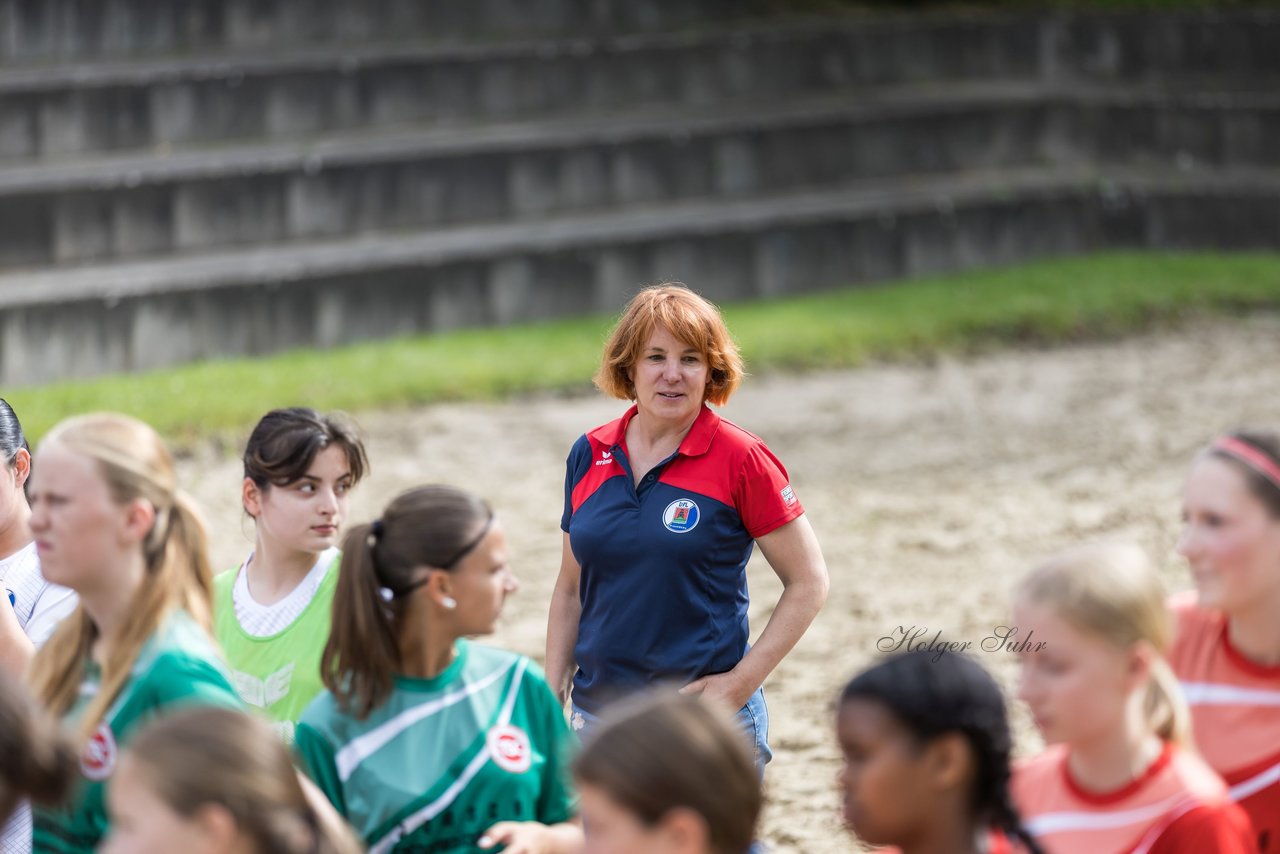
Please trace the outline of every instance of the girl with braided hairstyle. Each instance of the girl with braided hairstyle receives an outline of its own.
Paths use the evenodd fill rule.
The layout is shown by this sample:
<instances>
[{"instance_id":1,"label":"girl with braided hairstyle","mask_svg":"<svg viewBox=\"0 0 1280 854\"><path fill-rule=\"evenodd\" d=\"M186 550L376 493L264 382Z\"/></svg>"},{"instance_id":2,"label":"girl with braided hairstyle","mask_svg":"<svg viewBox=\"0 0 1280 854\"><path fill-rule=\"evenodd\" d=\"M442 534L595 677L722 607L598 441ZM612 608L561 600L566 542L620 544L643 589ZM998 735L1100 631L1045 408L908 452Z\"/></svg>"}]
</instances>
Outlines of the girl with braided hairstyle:
<instances>
[{"instance_id":1,"label":"girl with braided hairstyle","mask_svg":"<svg viewBox=\"0 0 1280 854\"><path fill-rule=\"evenodd\" d=\"M1175 637L1169 660L1188 697L1196 743L1206 761L1225 779L1233 796L1250 816L1261 852L1280 853L1280 618L1280 443L1280 435L1270 431L1239 431L1217 438L1194 462L1184 489L1183 526L1177 548L1191 568L1196 588L1170 600L1176 618Z\"/></svg>"},{"instance_id":2,"label":"girl with braided hairstyle","mask_svg":"<svg viewBox=\"0 0 1280 854\"><path fill-rule=\"evenodd\" d=\"M1023 826L1009 795L1011 740L1004 697L994 679L972 658L955 652L936 660L933 651L917 650L886 659L855 676L840 693L836 732L844 760L838 779L843 795L843 817L846 825L867 844L896 847L903 854L1007 854L1042 854Z\"/></svg>"}]
</instances>

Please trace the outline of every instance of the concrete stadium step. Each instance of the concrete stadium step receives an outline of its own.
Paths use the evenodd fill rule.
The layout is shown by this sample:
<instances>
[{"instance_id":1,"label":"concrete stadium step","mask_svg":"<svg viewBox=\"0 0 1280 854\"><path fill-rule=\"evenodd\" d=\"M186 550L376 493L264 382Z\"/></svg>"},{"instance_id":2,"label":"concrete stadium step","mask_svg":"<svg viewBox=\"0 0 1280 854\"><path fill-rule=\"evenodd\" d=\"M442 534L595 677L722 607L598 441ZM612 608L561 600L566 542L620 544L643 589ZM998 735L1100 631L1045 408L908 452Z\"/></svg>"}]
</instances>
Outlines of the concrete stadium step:
<instances>
[{"instance_id":1,"label":"concrete stadium step","mask_svg":"<svg viewBox=\"0 0 1280 854\"><path fill-rule=\"evenodd\" d=\"M886 33L883 26L811 22L781 22L675 33L642 34L611 38L506 43L352 45L239 57L216 56L0 69L0 161L130 149L163 152L189 145L229 140L302 138L319 133L411 123L468 122L607 113L649 105L718 106L728 101L765 102L894 82L1032 77L1036 71L1034 27L1021 19L978 26L966 20L936 21L921 32Z\"/></svg>"},{"instance_id":2,"label":"concrete stadium step","mask_svg":"<svg viewBox=\"0 0 1280 854\"><path fill-rule=\"evenodd\" d=\"M616 32L645 32L701 25L719 25L767 10L769 4L750 0L450 0L141 0L0 0L0 63L42 61L99 56L173 55L210 50L241 51L311 44L341 45L364 41L409 38L442 41L503 37L557 37Z\"/></svg>"},{"instance_id":3,"label":"concrete stadium step","mask_svg":"<svg viewBox=\"0 0 1280 854\"><path fill-rule=\"evenodd\" d=\"M1101 159L1175 163L1182 167L1265 165L1279 161L1280 95L1172 95L1112 87L1065 90L1017 81L883 88L866 92L857 101L820 99L764 108L728 107L691 113L639 113L615 117L435 130L412 129L299 143L280 143L180 152L163 158L129 155L0 168L0 266L15 267L197 251L220 247L429 228L472 222L537 219L559 214L701 198L738 198L832 186L866 178Z\"/></svg>"},{"instance_id":4,"label":"concrete stadium step","mask_svg":"<svg viewBox=\"0 0 1280 854\"><path fill-rule=\"evenodd\" d=\"M1175 88L1184 77L1197 85L1274 91L1280 78L1280 13L1252 10L1215 14L1169 14L1153 24L1147 17L1082 14L1053 16L945 14L896 18L753 19L707 28L547 39L534 26L520 33L520 41L403 41L413 30L397 31L395 43L367 43L357 36L334 45L273 47L270 53L202 54L124 61L0 67L0 161L114 150L164 151L212 141L297 138L327 132L417 122L456 122L615 111L645 105L717 105L729 100L765 101L888 83L982 79L1165 81Z\"/></svg>"},{"instance_id":5,"label":"concrete stadium step","mask_svg":"<svg viewBox=\"0 0 1280 854\"><path fill-rule=\"evenodd\" d=\"M0 275L0 383L15 385L110 372L146 369L194 359L265 353L300 346L326 346L391 335L613 310L641 283L678 277L717 301L776 295L1115 247L1247 249L1274 246L1280 234L1280 170L1226 170L1189 174L1164 170L1071 168L1006 170L864 182L843 189L729 202L699 201L600 214L563 216L538 222L459 227L432 232L209 253L179 258Z\"/></svg>"}]
</instances>

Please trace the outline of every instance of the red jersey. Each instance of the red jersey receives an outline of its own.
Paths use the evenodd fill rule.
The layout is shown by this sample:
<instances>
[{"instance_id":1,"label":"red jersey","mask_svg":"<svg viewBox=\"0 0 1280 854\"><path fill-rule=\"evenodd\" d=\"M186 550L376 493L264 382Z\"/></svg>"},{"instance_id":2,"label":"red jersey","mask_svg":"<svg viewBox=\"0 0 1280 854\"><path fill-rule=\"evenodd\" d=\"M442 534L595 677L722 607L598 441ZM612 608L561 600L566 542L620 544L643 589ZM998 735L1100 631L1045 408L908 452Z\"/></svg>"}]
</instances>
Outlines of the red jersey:
<instances>
[{"instance_id":1,"label":"red jersey","mask_svg":"<svg viewBox=\"0 0 1280 854\"><path fill-rule=\"evenodd\" d=\"M1260 852L1280 853L1280 666L1262 666L1247 659L1230 644L1226 618L1220 611L1200 609L1195 590L1173 596L1169 602L1176 619L1175 641L1169 659L1191 707L1196 746L1208 764L1226 780L1232 796L1248 813L1257 835Z\"/></svg>"},{"instance_id":2,"label":"red jersey","mask_svg":"<svg viewBox=\"0 0 1280 854\"><path fill-rule=\"evenodd\" d=\"M1118 790L1102 794L1085 791L1071 777L1067 763L1068 747L1059 744L1016 766L1011 787L1015 803L1028 830L1048 854L1257 854L1247 816L1229 797L1224 782L1195 754L1170 744L1140 777Z\"/></svg>"}]
</instances>

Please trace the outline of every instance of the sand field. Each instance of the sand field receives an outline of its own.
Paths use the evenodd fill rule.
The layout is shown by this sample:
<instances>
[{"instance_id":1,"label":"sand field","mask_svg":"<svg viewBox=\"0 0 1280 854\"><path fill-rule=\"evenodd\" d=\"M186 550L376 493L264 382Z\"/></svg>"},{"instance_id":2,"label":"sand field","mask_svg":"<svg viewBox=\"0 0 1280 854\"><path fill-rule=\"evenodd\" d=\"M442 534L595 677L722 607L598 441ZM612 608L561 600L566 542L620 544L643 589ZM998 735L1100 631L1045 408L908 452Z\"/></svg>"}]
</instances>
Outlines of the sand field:
<instances>
[{"instance_id":1,"label":"sand field","mask_svg":"<svg viewBox=\"0 0 1280 854\"><path fill-rule=\"evenodd\" d=\"M1022 350L920 363L808 374L749 377L723 414L765 439L786 465L822 543L832 579L829 603L801 643L766 683L776 758L770 768L764 834L776 851L815 854L855 850L837 822L834 782L836 754L831 733L832 698L849 675L914 628L947 641L971 642L984 664L1011 685L1014 655L980 650L981 642L1008 623L1008 591L1021 572L1039 557L1080 539L1116 535L1138 540L1159 559L1171 590L1189 585L1173 547L1178 528L1180 484L1192 454L1218 431L1239 424L1280 425L1280 317L1261 316L1243 320L1200 322L1180 330L1054 350ZM490 498L506 525L523 589L512 599L494 642L541 659L549 595L558 569L564 457L577 435L622 413L624 403L585 395L536 397L497 404L440 405L411 411L360 414L374 471L353 496L353 519L370 519L394 493L418 483L440 481L464 485ZM238 562L251 546L252 527L239 511L239 461L209 446L182 460L182 480L204 507L214 533L214 557L221 568ZM750 566L753 636L763 628L781 587L758 554ZM1015 708L1021 750L1034 750L1036 740Z\"/></svg>"}]
</instances>

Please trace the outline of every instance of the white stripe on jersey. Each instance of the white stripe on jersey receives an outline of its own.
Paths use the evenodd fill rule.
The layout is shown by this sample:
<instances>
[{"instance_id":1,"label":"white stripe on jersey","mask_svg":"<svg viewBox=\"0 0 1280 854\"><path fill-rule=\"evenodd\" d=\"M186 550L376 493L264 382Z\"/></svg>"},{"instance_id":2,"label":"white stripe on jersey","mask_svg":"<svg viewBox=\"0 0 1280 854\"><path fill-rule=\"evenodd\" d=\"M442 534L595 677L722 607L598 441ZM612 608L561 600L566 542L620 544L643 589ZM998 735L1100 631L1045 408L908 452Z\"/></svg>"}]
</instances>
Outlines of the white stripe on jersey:
<instances>
[{"instance_id":1,"label":"white stripe on jersey","mask_svg":"<svg viewBox=\"0 0 1280 854\"><path fill-rule=\"evenodd\" d=\"M434 801L407 817L387 835L369 848L369 854L386 854L404 837L434 818L452 804L490 758L487 739L456 780ZM527 667L527 660L521 658L508 694L504 700L496 725L505 727L510 721L523 676Z\"/></svg>"},{"instance_id":2,"label":"white stripe on jersey","mask_svg":"<svg viewBox=\"0 0 1280 854\"><path fill-rule=\"evenodd\" d=\"M1280 690L1273 690L1250 688L1224 684L1196 682L1181 682L1183 692L1189 705L1229 705L1280 706Z\"/></svg>"},{"instance_id":3,"label":"white stripe on jersey","mask_svg":"<svg viewBox=\"0 0 1280 854\"><path fill-rule=\"evenodd\" d=\"M1171 826L1179 819L1200 805L1196 799L1188 797L1147 832L1137 848L1131 854L1146 854Z\"/></svg>"},{"instance_id":4,"label":"white stripe on jersey","mask_svg":"<svg viewBox=\"0 0 1280 854\"><path fill-rule=\"evenodd\" d=\"M366 759L412 725L486 688L509 672L516 663L515 658L506 666L479 680L430 702L406 710L390 720L352 740L335 755L335 764L340 780L345 783L361 762ZM521 661L521 672L525 664Z\"/></svg>"},{"instance_id":5,"label":"white stripe on jersey","mask_svg":"<svg viewBox=\"0 0 1280 854\"><path fill-rule=\"evenodd\" d=\"M1239 801L1252 795L1280 781L1280 763L1277 763L1250 778L1230 787L1229 793L1232 800Z\"/></svg>"},{"instance_id":6,"label":"white stripe on jersey","mask_svg":"<svg viewBox=\"0 0 1280 854\"><path fill-rule=\"evenodd\" d=\"M1085 812L1067 812L1047 813L1024 819L1024 826L1034 836L1064 831L1106 829L1150 821L1175 806L1185 795L1179 794L1151 805L1125 811L1101 813Z\"/></svg>"}]
</instances>

